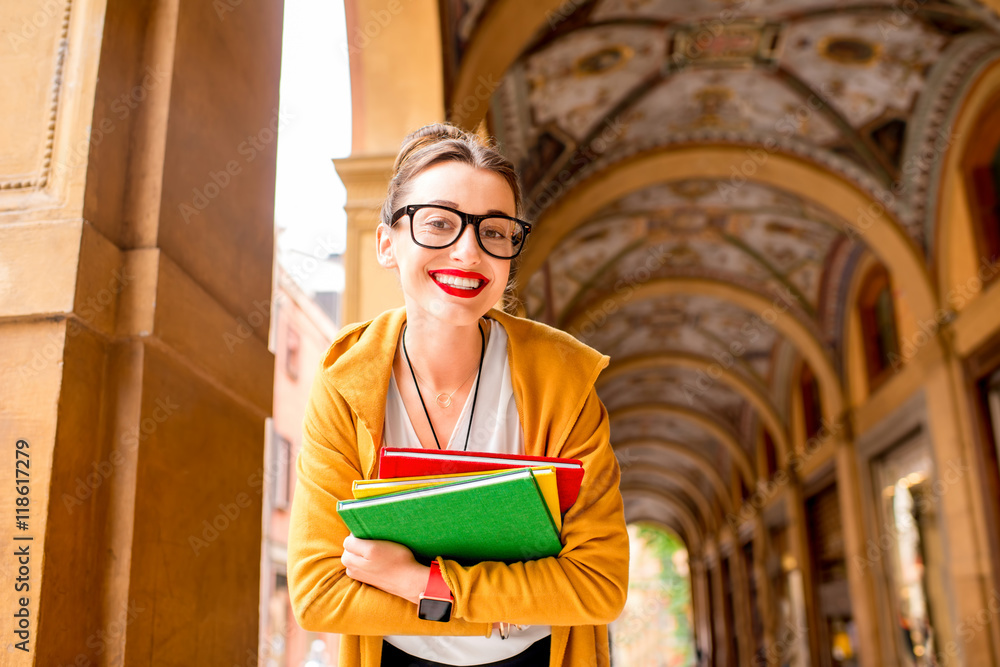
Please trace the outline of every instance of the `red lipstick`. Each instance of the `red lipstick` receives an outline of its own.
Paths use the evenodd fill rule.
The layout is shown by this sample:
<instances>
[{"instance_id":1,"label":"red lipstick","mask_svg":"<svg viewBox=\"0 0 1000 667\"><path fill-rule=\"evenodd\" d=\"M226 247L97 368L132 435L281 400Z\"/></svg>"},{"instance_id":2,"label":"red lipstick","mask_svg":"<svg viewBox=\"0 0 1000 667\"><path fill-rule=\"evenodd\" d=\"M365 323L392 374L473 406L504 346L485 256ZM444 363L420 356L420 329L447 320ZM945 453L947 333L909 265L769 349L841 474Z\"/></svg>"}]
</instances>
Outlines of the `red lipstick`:
<instances>
[{"instance_id":1,"label":"red lipstick","mask_svg":"<svg viewBox=\"0 0 1000 667\"><path fill-rule=\"evenodd\" d=\"M483 291L490 281L481 274L474 272L463 271L454 269L442 269L429 272L436 285L446 293L450 295L465 298L472 298L479 295ZM436 279L435 275L445 275L481 281L477 288L472 289L456 287L442 282Z\"/></svg>"}]
</instances>

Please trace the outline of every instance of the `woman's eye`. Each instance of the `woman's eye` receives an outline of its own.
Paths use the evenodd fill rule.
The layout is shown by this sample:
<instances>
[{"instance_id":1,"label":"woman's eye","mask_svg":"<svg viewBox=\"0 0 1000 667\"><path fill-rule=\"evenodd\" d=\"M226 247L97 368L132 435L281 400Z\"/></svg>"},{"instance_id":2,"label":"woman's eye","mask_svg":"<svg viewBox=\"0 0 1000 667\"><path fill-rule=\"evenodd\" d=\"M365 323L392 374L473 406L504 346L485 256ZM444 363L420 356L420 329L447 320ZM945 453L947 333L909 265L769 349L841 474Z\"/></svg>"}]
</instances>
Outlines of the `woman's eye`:
<instances>
[{"instance_id":1,"label":"woman's eye","mask_svg":"<svg viewBox=\"0 0 1000 667\"><path fill-rule=\"evenodd\" d=\"M506 229L496 226L483 226L481 234L482 233L483 237L491 239L505 239L508 235Z\"/></svg>"},{"instance_id":2,"label":"woman's eye","mask_svg":"<svg viewBox=\"0 0 1000 667\"><path fill-rule=\"evenodd\" d=\"M428 226L435 229L448 229L453 226L450 220L443 218L430 218L424 223Z\"/></svg>"}]
</instances>

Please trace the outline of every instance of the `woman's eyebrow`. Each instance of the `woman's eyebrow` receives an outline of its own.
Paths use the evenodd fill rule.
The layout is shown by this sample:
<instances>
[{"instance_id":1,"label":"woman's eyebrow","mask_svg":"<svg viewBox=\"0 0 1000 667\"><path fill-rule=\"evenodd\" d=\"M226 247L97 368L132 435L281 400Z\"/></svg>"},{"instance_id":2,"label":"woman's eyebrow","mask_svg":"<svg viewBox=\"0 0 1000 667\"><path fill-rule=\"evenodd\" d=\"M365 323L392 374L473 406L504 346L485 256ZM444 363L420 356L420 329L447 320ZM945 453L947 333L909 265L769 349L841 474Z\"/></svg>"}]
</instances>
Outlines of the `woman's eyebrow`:
<instances>
[{"instance_id":1,"label":"woman's eyebrow","mask_svg":"<svg viewBox=\"0 0 1000 667\"><path fill-rule=\"evenodd\" d=\"M456 209L459 209L458 204L449 200L442 200L438 199L429 201L428 204L445 206ZM497 215L505 217L511 217L510 214L498 209L490 209L484 215Z\"/></svg>"}]
</instances>

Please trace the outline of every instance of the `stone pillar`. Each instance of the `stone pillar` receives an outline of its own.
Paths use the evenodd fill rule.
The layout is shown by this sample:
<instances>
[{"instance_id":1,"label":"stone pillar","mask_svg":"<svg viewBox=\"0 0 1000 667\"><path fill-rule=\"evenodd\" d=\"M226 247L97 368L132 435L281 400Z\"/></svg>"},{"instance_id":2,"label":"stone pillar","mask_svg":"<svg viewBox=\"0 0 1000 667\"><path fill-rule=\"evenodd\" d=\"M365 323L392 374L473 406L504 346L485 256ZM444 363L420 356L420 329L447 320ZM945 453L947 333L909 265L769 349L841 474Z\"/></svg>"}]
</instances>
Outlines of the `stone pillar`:
<instances>
[{"instance_id":1,"label":"stone pillar","mask_svg":"<svg viewBox=\"0 0 1000 667\"><path fill-rule=\"evenodd\" d=\"M437 3L390 0L345 0L345 11L352 90L352 153L350 158L335 160L336 170L346 186L348 227L345 254L345 283L342 318L344 324L370 319L386 309L402 305L402 296L394 273L382 269L375 260L374 228L378 223L377 213L385 196L395 157L405 136L422 125L444 121L444 89L439 10Z\"/></svg>"},{"instance_id":2,"label":"stone pillar","mask_svg":"<svg viewBox=\"0 0 1000 667\"><path fill-rule=\"evenodd\" d=\"M712 629L712 604L708 569L705 558L701 556L690 560L690 575L692 591L693 622L695 631L696 644L702 652L703 660L697 667L713 664L714 657L713 653L714 639Z\"/></svg>"},{"instance_id":3,"label":"stone pillar","mask_svg":"<svg viewBox=\"0 0 1000 667\"><path fill-rule=\"evenodd\" d=\"M845 552L845 563L854 619L858 632L859 664L865 667L874 667L881 662L881 648L878 628L876 603L874 597L875 586L872 577L871 569L857 566L866 559L864 514L865 510L862 500L855 445L853 441L838 436L835 440L836 456L835 461L838 497L843 529Z\"/></svg>"},{"instance_id":4,"label":"stone pillar","mask_svg":"<svg viewBox=\"0 0 1000 667\"><path fill-rule=\"evenodd\" d=\"M376 259L375 229L379 223L379 211L386 194L395 155L375 157L355 157L335 160L335 167L347 190L347 232L344 258L345 274L345 291L342 303L342 322L346 324L370 319L386 309L402 305L402 296L395 272L381 268Z\"/></svg>"},{"instance_id":5,"label":"stone pillar","mask_svg":"<svg viewBox=\"0 0 1000 667\"><path fill-rule=\"evenodd\" d=\"M280 0L199 2L136 0L3 0L0 4L0 66L5 74L0 80L0 285L0 437L11 463L3 467L4 551L12 555L14 543L29 549L27 590L5 587L0 597L9 614L27 600L26 652L5 641L5 665L115 664L243 664L258 652L258 630L264 425L271 408L273 358L267 349L273 249L273 203L277 115L282 7ZM15 525L14 458L18 441L31 461L24 529ZM17 565L9 554L0 567L14 575Z\"/></svg>"}]
</instances>

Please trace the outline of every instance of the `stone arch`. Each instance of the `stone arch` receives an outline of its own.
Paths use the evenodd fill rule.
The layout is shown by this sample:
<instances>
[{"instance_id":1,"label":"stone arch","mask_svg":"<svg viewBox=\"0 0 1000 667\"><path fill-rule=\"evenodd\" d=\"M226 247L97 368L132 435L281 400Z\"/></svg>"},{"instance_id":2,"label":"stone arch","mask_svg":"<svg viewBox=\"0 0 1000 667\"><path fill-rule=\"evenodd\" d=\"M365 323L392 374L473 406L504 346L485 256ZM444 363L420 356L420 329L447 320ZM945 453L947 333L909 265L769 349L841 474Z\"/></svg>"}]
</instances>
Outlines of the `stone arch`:
<instances>
[{"instance_id":1,"label":"stone arch","mask_svg":"<svg viewBox=\"0 0 1000 667\"><path fill-rule=\"evenodd\" d=\"M606 313L613 303L617 308L634 299L679 295L697 295L713 297L733 303L753 313L765 313L769 310L777 310L775 303L759 293L736 284L704 278L685 278L681 279L657 279L638 286L630 292L610 297L598 306L579 313L570 321L568 329L572 331L577 323L595 317L597 309ZM837 419L844 408L841 385L835 369L824 348L811 331L797 318L786 312L778 315L770 325L793 343L815 372L821 389L824 418L832 422Z\"/></svg>"},{"instance_id":2,"label":"stone arch","mask_svg":"<svg viewBox=\"0 0 1000 667\"><path fill-rule=\"evenodd\" d=\"M941 179L938 185L937 209L934 213L936 242L933 246L936 250L933 260L939 268L937 274L939 294L948 295L976 277L979 266L973 228L976 223L968 207L967 185L963 177L962 160L968 144L977 141L976 126L989 103L1000 93L1000 59L997 59L976 78L953 121L951 132L961 138L961 142L949 148L942 161ZM948 234L938 234L943 220L947 220ZM950 308L953 304L946 301L941 304L943 308Z\"/></svg>"},{"instance_id":3,"label":"stone arch","mask_svg":"<svg viewBox=\"0 0 1000 667\"><path fill-rule=\"evenodd\" d=\"M729 451L745 485L749 489L754 488L756 476L748 455L730 431L721 426L707 414L681 406L651 403L629 406L614 410L609 413L609 419L613 422L618 419L647 414L679 417L695 423L709 433Z\"/></svg>"},{"instance_id":4,"label":"stone arch","mask_svg":"<svg viewBox=\"0 0 1000 667\"><path fill-rule=\"evenodd\" d=\"M462 55L462 62L456 76L447 111L450 122L471 131L484 119L491 97L501 78L527 47L542 24L562 20L576 9L579 3L570 3L564 14L564 0L537 0L527 3L516 0L499 0L485 11ZM482 88L486 94L480 93Z\"/></svg>"},{"instance_id":5,"label":"stone arch","mask_svg":"<svg viewBox=\"0 0 1000 667\"><path fill-rule=\"evenodd\" d=\"M926 270L920 251L898 223L890 216L883 205L858 186L801 157L757 149L766 156L759 161L750 159L744 146L696 145L649 151L616 163L584 180L543 212L538 221L530 243L526 247L520 271L526 277L534 273L571 230L608 205L629 193L657 183L692 178L732 179L734 167L748 160L756 166L749 180L783 190L823 206L845 222L847 233L860 237L877 254L898 283L909 286L907 298L914 316L921 319L932 316L937 307L937 297Z\"/></svg>"},{"instance_id":6,"label":"stone arch","mask_svg":"<svg viewBox=\"0 0 1000 667\"><path fill-rule=\"evenodd\" d=\"M703 525L708 532L714 532L718 530L718 517L712 508L710 501L698 486L694 484L690 478L686 477L678 471L646 463L639 463L622 472L622 487L636 488L640 486L647 486L641 481L629 479L635 474L646 474L651 476L655 479L660 480L676 485L686 495L690 498L698 509Z\"/></svg>"},{"instance_id":7,"label":"stone arch","mask_svg":"<svg viewBox=\"0 0 1000 667\"><path fill-rule=\"evenodd\" d=\"M729 489L717 470L706 457L682 444L666 440L654 438L646 438L639 440L628 440L612 444L616 454L622 453L627 457L627 450L633 446L647 445L659 448L684 458L693 464L702 473L712 486L719 500L722 510L727 513L733 513L732 501L729 495Z\"/></svg>"},{"instance_id":8,"label":"stone arch","mask_svg":"<svg viewBox=\"0 0 1000 667\"><path fill-rule=\"evenodd\" d=\"M731 368L726 368L712 359L699 355L677 352L665 352L654 355L646 355L626 358L619 361L612 361L611 366L600 375L597 382L598 389L605 383L638 370L678 367L709 373L711 368L716 367L720 373L718 379L745 398L757 411L765 427L771 435L778 450L781 462L785 462L791 450L788 432L770 399L763 391Z\"/></svg>"},{"instance_id":9,"label":"stone arch","mask_svg":"<svg viewBox=\"0 0 1000 667\"><path fill-rule=\"evenodd\" d=\"M689 553L696 554L702 553L704 541L704 536L698 529L697 522L689 510L672 497L647 489L634 489L630 490L626 488L622 490L625 501L625 518L628 523L645 520L652 521L669 527L677 533L689 549ZM673 525L666 520L664 516L630 515L629 504L629 498L644 498L650 500L655 504L662 505L668 514L677 520L680 526Z\"/></svg>"}]
</instances>

